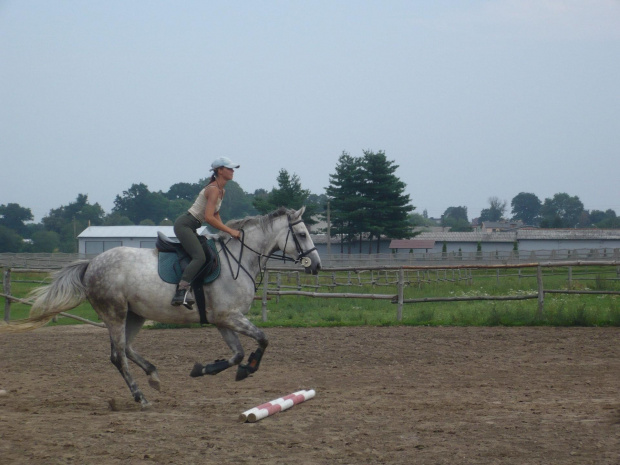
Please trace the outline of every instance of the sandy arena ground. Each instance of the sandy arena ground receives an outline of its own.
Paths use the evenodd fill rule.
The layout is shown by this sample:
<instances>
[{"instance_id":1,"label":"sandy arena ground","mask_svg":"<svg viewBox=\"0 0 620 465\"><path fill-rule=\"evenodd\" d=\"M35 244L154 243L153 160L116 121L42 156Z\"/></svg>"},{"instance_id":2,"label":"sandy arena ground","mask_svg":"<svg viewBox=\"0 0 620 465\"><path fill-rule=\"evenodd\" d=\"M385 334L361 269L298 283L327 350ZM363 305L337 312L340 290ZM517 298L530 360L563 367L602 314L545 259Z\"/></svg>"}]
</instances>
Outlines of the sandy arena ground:
<instances>
[{"instance_id":1,"label":"sandy arena ground","mask_svg":"<svg viewBox=\"0 0 620 465\"><path fill-rule=\"evenodd\" d=\"M133 373L153 407L142 412L110 360L106 330L83 324L77 327L44 328L31 333L0 334L0 391L0 424L0 464L298 464L620 464L620 328L476 328L370 327L315 329L266 329L271 342L259 372L243 382L234 382L234 369L218 375L193 379L188 376L195 361L206 363L230 354L215 328L172 330L142 330L135 347L158 368L162 384L161 393L150 389L143 373L132 364ZM238 423L239 413L264 402L306 387L317 390L316 398L256 423ZM243 340L248 352L254 349L253 341Z\"/></svg>"}]
</instances>

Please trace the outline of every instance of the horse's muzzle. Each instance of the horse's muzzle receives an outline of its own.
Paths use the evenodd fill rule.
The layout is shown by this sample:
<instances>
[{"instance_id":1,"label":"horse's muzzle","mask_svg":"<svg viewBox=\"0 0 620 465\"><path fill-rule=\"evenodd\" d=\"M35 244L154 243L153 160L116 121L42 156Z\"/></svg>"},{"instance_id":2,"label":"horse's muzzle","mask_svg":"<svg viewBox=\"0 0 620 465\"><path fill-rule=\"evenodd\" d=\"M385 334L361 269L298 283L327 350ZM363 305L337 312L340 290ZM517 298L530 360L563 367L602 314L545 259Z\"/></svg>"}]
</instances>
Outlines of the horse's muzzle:
<instances>
[{"instance_id":1,"label":"horse's muzzle","mask_svg":"<svg viewBox=\"0 0 620 465\"><path fill-rule=\"evenodd\" d=\"M305 273L308 274L317 275L321 269L321 265L320 262L313 266L305 267Z\"/></svg>"}]
</instances>

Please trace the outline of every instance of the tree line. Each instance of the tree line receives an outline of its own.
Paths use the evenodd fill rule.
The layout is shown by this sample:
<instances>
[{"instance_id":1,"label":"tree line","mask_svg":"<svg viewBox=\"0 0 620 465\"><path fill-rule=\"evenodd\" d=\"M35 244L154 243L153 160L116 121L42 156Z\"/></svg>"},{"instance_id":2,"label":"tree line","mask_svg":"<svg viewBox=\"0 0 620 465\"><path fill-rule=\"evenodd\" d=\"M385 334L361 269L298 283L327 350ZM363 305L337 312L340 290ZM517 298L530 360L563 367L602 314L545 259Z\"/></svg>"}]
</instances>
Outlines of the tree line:
<instances>
[{"instance_id":1,"label":"tree line","mask_svg":"<svg viewBox=\"0 0 620 465\"><path fill-rule=\"evenodd\" d=\"M482 210L480 216L475 221L479 224L483 222L503 222L510 221L517 222L521 226L530 226L544 228L596 228L601 229L620 228L620 219L612 208L604 211L594 209L587 211L578 196L572 196L566 193L557 193L552 197L541 201L539 197L532 193L521 192L511 200L511 216L507 215L508 203L494 196L488 199L489 207ZM449 207L442 216L440 223L442 227L450 227L452 231L469 231L473 229L467 217L467 207Z\"/></svg>"},{"instance_id":2,"label":"tree line","mask_svg":"<svg viewBox=\"0 0 620 465\"><path fill-rule=\"evenodd\" d=\"M106 213L99 203L90 204L87 194L78 194L75 201L52 210L38 224L32 223L33 217L31 210L14 203L0 206L0 252L16 252L49 253L56 252L73 253L77 252L77 236L89 226L160 225L171 226L176 218L190 208L202 188L208 183L210 179L204 178L195 183L177 183L171 186L168 191L152 191L143 183L134 184L128 189L115 197L114 204L111 213ZM244 192L235 181L228 182L226 188L226 200L223 204L220 213L224 220L268 213L282 205L292 208L299 208L306 204L306 222L311 225L314 221L309 217L316 215L322 204L326 203L325 196L317 196L302 188L298 176L289 174L286 170L281 170L278 179L279 186L269 191L260 188L252 194Z\"/></svg>"},{"instance_id":3,"label":"tree line","mask_svg":"<svg viewBox=\"0 0 620 465\"><path fill-rule=\"evenodd\" d=\"M358 158L344 151L340 156L324 193L317 195L303 188L299 177L281 168L277 178L277 186L270 190L260 189L248 194L233 180L226 185L226 199L220 212L224 220L269 213L281 206L296 209L306 205L304 220L311 227L317 217L325 219L329 214L331 235L339 238L341 252L357 249L361 252L363 243L368 243L368 252L380 252L380 237L411 238L420 227L437 226L437 221L428 217L427 212L415 213L409 195L405 193L406 184L395 174L399 166L387 158L385 152L364 151ZM58 252L73 253L77 251L77 236L90 225L172 225L174 220L191 206L200 190L208 183L209 178L203 178L194 183L175 183L166 191L152 191L143 183L138 183L116 196L111 212L106 213L98 203L90 204L87 194L78 194L75 201L52 210L38 223L34 223L31 209L12 202L0 205L0 252ZM614 211L586 210L577 196L559 193L542 201L534 194L521 192L511 200L511 215L507 215L508 203L495 197L489 197L489 208L483 209L477 222L511 220L527 225L549 228L570 228L579 227L620 228L620 220ZM472 227L465 206L452 206L447 208L439 220L440 225L454 231L471 231Z\"/></svg>"},{"instance_id":4,"label":"tree line","mask_svg":"<svg viewBox=\"0 0 620 465\"><path fill-rule=\"evenodd\" d=\"M73 253L77 251L77 236L90 225L116 226L121 225L172 225L177 216L189 209L201 189L209 182L209 178L203 178L194 183L175 183L166 191L152 191L143 183L134 184L127 190L116 196L111 212L106 213L99 203L91 204L87 194L79 193L75 201L51 210L39 223L34 224L31 209L15 203L0 205L0 252L58 252ZM366 187L357 186L354 194L365 201L358 206L364 211L358 213L358 217L371 216L369 212L383 209L384 213L362 223L353 220L349 207L340 208L343 204L341 197L347 195L349 190L340 192L336 186L328 192L317 195L302 187L300 178L296 174L291 175L284 169L280 170L277 179L277 186L270 190L258 189L253 193L247 193L233 180L226 185L226 200L219 211L224 220L268 213L282 206L297 209L305 205L304 221L311 227L318 217L325 217L330 194L335 196L332 218L337 225L332 234L339 234L346 229L347 237L353 237L355 231L366 231L375 237L379 234L405 235L409 233L407 211L414 210L413 206L397 207L392 183L383 188L382 182L397 183L397 191L402 192L406 186L393 174L397 166L387 160L384 152L377 153L365 152L363 157L355 159L360 172L356 179L361 180L366 176ZM349 180L335 176L346 185ZM409 203L409 197L405 196L400 201ZM379 218L385 218L386 224L382 225Z\"/></svg>"}]
</instances>

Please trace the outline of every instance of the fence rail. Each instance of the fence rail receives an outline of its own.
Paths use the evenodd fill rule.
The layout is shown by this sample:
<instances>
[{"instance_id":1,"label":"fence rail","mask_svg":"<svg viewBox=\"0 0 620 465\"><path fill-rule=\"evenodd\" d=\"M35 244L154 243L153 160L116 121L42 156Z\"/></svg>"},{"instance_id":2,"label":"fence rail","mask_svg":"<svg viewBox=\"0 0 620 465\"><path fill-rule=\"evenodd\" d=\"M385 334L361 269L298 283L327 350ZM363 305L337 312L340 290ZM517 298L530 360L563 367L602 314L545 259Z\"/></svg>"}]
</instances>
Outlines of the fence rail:
<instances>
[{"instance_id":1,"label":"fence rail","mask_svg":"<svg viewBox=\"0 0 620 465\"><path fill-rule=\"evenodd\" d=\"M5 298L4 321L8 322L10 320L11 302L18 302L27 305L32 305L32 302L11 295L11 273L48 273L54 271L47 269L18 269L12 270L9 268L3 272L3 287L4 293L0 293L0 297ZM103 323L94 322L82 317L64 312L61 312L57 315L77 320L81 322L104 328L107 326ZM32 281L26 281L22 280L19 282L34 282Z\"/></svg>"},{"instance_id":2,"label":"fence rail","mask_svg":"<svg viewBox=\"0 0 620 465\"><path fill-rule=\"evenodd\" d=\"M398 279L394 282L397 292L389 294L343 293L331 293L302 291L298 271L294 272L298 275L298 290L282 291L280 273L291 273L286 267L268 268L265 273L262 294L262 320L267 322L267 306L268 296L296 295L317 298L359 298L364 299L387 300L397 305L397 320L402 322L403 304L434 302L485 301L497 300L501 301L538 299L538 318L542 317L544 306L544 294L599 294L620 295L619 291L598 291L563 289L544 289L542 268L568 267L568 287L572 287L572 268L586 266L603 266L616 267L615 275L620 276L620 260L577 260L575 261L554 261L538 263L509 264L443 265L371 266L362 268L358 267L342 267L326 269L322 272L336 272L391 271L397 273ZM440 297L409 299L404 299L404 289L406 285L411 285L411 280L405 281L405 272L409 271L450 270L465 270L470 273L466 279L471 283L471 269L488 269L492 270L509 269L518 269L520 274L522 268L536 268L537 292L514 296L480 296ZM270 273L277 273L276 289L271 288ZM311 287L320 288L318 279ZM354 285L349 276L347 285ZM328 283L327 287L335 285Z\"/></svg>"},{"instance_id":3,"label":"fence rail","mask_svg":"<svg viewBox=\"0 0 620 465\"><path fill-rule=\"evenodd\" d=\"M464 264L487 263L497 263L514 264L531 262L552 261L585 260L603 261L610 260L620 260L620 248L583 248L581 249L555 249L551 250L511 251L450 252L407 252L403 250L396 253L376 254L339 254L321 255L322 263L329 268L341 266L372 266L378 263L397 265L418 265L422 263L430 263L455 265L460 263Z\"/></svg>"},{"instance_id":4,"label":"fence rail","mask_svg":"<svg viewBox=\"0 0 620 465\"><path fill-rule=\"evenodd\" d=\"M388 265L335 267L323 269L321 275L331 276L331 283L319 283L320 275L316 275L314 284L301 283L301 272L290 267L270 267L266 269L263 279L262 297L256 296L262 303L262 319L267 322L267 303L271 296L302 296L316 298L347 298L385 300L397 305L397 320L402 321L403 304L412 304L432 302L446 302L496 300L500 301L538 299L538 316L542 317L545 294L583 294L620 295L620 291L607 291L577 290L571 289L573 278L573 267L595 266L600 267L616 267L615 274L620 278L620 260L587 260L553 261L512 264L501 263L493 264L462 264L452 265L448 264ZM455 282L464 280L473 285L472 270L496 270L498 282L500 269L517 269L519 278L527 277L521 274L521 269L536 268L536 274L527 276L537 278L537 292L514 296L473 296L451 297L433 297L409 299L404 299L404 288L408 286L432 282L429 272L436 271L435 282L446 281ZM7 268L3 275L4 292L0 296L5 298L5 320L9 321L11 300L28 304L30 303L11 295L11 273L51 272L55 269L35 268L27 268L15 269ZM544 289L542 268L567 268L568 289ZM332 289L341 286L366 285L378 286L396 286L396 293L354 293L316 292L322 287ZM284 274L295 274L297 282L295 286L282 285L280 275ZM363 283L360 276L364 273L370 273L370 281ZM391 281L388 275L391 271L397 278ZM313 292L301 290L305 287L315 288ZM335 275L342 272L348 273L345 278ZM416 271L416 278L412 279L409 273ZM271 274L276 274L276 282L271 281ZM63 313L63 316L81 319L72 315ZM452 279L448 278L447 272L452 271ZM352 279L352 273L357 275L357 280ZM445 277L439 278L442 270ZM86 320L88 323L100 325Z\"/></svg>"}]
</instances>

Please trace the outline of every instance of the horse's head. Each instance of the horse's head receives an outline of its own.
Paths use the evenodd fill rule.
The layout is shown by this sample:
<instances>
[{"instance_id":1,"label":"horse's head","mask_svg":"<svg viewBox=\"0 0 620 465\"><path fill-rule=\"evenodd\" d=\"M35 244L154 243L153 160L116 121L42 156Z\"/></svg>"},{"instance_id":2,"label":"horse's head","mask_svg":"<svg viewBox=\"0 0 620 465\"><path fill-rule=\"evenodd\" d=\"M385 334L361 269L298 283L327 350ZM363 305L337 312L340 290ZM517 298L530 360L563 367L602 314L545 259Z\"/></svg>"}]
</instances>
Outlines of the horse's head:
<instances>
[{"instance_id":1,"label":"horse's head","mask_svg":"<svg viewBox=\"0 0 620 465\"><path fill-rule=\"evenodd\" d=\"M279 209L266 215L245 218L240 220L229 221L227 225L235 229L243 230L241 247L246 247L262 257L287 259L303 265L307 273L317 274L321 267L320 258L309 232L302 219L305 207L296 211L281 206ZM220 232L219 237L225 240L230 240L227 234ZM287 257L281 257L274 255L275 251L282 251ZM233 247L237 246L233 241Z\"/></svg>"},{"instance_id":2,"label":"horse's head","mask_svg":"<svg viewBox=\"0 0 620 465\"><path fill-rule=\"evenodd\" d=\"M305 224L302 219L305 207L300 208L302 209L287 214L288 222L288 231L285 235L281 235L281 239L282 243L278 244L280 249L286 254L293 257L304 266L306 273L317 274L321 268L321 262L320 257L312 240L309 232Z\"/></svg>"}]
</instances>

